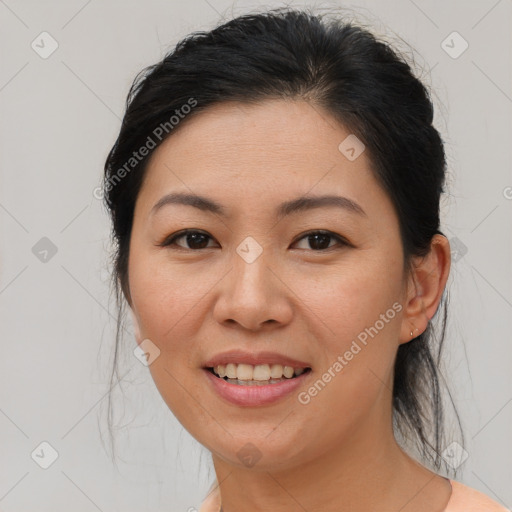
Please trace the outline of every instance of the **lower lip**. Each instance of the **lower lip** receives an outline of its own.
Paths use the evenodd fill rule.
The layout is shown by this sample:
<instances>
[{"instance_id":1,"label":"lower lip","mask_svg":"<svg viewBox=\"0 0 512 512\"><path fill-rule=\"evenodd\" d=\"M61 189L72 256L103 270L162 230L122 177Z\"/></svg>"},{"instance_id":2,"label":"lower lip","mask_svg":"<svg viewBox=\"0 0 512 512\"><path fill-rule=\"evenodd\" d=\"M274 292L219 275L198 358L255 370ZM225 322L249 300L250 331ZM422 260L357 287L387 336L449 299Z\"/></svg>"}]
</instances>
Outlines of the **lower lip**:
<instances>
[{"instance_id":1,"label":"lower lip","mask_svg":"<svg viewBox=\"0 0 512 512\"><path fill-rule=\"evenodd\" d=\"M282 398L291 394L299 388L304 382L311 372L311 369L296 377L282 381L282 382L265 385L244 385L232 384L223 379L216 376L209 369L203 369L211 383L215 391L224 399L233 404L240 406L260 406L274 403Z\"/></svg>"}]
</instances>

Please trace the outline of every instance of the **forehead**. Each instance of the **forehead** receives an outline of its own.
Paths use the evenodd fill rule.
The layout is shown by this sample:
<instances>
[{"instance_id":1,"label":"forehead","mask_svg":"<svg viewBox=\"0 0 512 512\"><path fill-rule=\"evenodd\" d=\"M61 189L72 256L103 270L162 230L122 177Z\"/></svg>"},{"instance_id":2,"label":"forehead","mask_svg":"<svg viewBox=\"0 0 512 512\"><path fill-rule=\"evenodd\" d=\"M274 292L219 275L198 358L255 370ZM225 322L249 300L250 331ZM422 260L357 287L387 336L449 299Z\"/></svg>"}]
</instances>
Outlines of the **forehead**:
<instances>
[{"instance_id":1,"label":"forehead","mask_svg":"<svg viewBox=\"0 0 512 512\"><path fill-rule=\"evenodd\" d=\"M267 100L258 104L224 103L213 106L189 119L156 149L147 167L145 181L138 198L150 209L167 192L184 192L217 198L228 210L256 208L262 204L282 203L283 199L308 194L314 195L335 194L347 197L362 205L377 205L390 207L389 201L373 175L368 154L363 150L356 158L349 159L344 151L348 145L353 145L354 135L320 108L303 101L281 100Z\"/></svg>"}]
</instances>

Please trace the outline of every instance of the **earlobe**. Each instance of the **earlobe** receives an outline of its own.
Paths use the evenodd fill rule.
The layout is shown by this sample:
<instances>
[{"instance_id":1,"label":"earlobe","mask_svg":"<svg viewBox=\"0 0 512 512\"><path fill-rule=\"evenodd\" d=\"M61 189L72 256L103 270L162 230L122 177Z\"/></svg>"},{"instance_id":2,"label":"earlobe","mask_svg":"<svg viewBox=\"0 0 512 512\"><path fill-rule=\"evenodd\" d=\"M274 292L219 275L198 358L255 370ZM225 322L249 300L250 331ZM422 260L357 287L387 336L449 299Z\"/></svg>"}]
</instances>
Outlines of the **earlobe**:
<instances>
[{"instance_id":1,"label":"earlobe","mask_svg":"<svg viewBox=\"0 0 512 512\"><path fill-rule=\"evenodd\" d=\"M400 343L407 343L421 334L427 327L429 322L436 313L444 291L449 274L451 259L449 241L444 235L436 234L432 239L429 253L416 262L409 278L407 294L407 301L405 305L400 339Z\"/></svg>"}]
</instances>

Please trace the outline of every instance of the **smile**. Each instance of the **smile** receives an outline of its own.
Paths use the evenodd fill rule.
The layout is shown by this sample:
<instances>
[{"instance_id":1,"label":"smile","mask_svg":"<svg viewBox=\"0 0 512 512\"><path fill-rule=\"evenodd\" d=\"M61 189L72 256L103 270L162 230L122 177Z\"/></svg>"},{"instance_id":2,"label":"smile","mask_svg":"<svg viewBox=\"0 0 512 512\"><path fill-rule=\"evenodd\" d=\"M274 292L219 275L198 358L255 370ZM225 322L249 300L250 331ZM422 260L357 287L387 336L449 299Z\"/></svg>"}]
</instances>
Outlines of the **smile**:
<instances>
[{"instance_id":1,"label":"smile","mask_svg":"<svg viewBox=\"0 0 512 512\"><path fill-rule=\"evenodd\" d=\"M230 363L226 365L218 365L207 369L218 377L223 379L232 384L251 386L254 385L263 385L274 384L297 377L306 372L310 371L310 368L286 366L279 364L262 364L258 365Z\"/></svg>"},{"instance_id":2,"label":"smile","mask_svg":"<svg viewBox=\"0 0 512 512\"><path fill-rule=\"evenodd\" d=\"M286 377L283 373L285 369L281 369L281 377L275 379L270 376L265 380L255 380L253 371L253 378L249 379L229 378L226 374L223 378L215 372L220 371L218 367L205 367L203 371L212 390L218 397L232 405L247 407L253 407L270 405L294 394L298 392L301 387L305 386L305 383L312 373L311 368L301 369L296 376L295 369L290 377ZM261 370L256 370L256 375L261 377L264 375L257 373ZM233 364L238 372L238 366L246 366ZM275 376L278 369L274 368ZM287 374L289 375L290 370L286 370ZM232 367L228 369L232 372Z\"/></svg>"}]
</instances>

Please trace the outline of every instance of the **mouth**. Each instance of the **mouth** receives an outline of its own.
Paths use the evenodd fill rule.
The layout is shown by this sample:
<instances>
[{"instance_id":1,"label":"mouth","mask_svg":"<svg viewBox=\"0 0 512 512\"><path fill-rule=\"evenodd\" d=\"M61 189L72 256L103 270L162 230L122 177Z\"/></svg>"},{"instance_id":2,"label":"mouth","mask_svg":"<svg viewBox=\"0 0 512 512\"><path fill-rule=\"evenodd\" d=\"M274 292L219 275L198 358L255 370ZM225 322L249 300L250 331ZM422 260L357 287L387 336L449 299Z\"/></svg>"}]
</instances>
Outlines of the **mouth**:
<instances>
[{"instance_id":1,"label":"mouth","mask_svg":"<svg viewBox=\"0 0 512 512\"><path fill-rule=\"evenodd\" d=\"M225 365L207 366L202 368L210 389L225 402L240 407L253 407L270 406L292 396L302 387L306 385L312 373L311 367L305 367L285 366L277 364L255 364L257 365L229 363Z\"/></svg>"},{"instance_id":2,"label":"mouth","mask_svg":"<svg viewBox=\"0 0 512 512\"><path fill-rule=\"evenodd\" d=\"M311 371L311 367L299 367L285 366L278 364L265 364L257 365L228 363L227 365L219 365L212 367L205 367L206 370L219 379L223 380L228 383L243 386L263 386L282 383L283 382L292 380Z\"/></svg>"}]
</instances>

